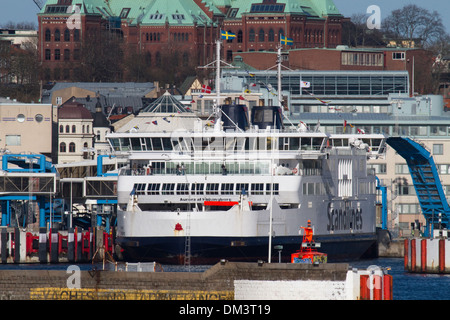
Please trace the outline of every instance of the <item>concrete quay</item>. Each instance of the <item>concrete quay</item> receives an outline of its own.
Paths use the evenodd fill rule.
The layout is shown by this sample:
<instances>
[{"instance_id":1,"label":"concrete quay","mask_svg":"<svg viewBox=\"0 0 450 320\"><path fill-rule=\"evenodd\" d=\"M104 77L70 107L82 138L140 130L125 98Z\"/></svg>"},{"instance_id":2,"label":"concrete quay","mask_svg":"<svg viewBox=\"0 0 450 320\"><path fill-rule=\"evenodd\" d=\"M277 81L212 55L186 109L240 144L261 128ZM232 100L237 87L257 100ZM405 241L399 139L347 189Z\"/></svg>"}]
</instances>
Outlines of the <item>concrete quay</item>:
<instances>
[{"instance_id":1,"label":"concrete quay","mask_svg":"<svg viewBox=\"0 0 450 320\"><path fill-rule=\"evenodd\" d=\"M74 265L65 270L1 270L0 275L1 299L6 300L236 300L295 300L300 299L331 300L392 299L392 278L379 270L349 270L348 264L321 264L317 265L297 264L239 263L223 262L215 265L203 272L128 272L95 270L81 271Z\"/></svg>"}]
</instances>

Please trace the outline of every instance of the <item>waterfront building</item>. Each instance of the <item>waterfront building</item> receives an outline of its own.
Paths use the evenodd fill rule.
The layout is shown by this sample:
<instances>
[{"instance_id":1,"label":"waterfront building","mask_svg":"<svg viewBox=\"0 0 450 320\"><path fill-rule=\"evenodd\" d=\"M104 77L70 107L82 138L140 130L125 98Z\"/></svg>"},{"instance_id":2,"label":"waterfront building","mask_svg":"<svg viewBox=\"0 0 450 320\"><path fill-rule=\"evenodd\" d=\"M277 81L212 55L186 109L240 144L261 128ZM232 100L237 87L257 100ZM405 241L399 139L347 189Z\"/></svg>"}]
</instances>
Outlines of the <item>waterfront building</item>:
<instances>
[{"instance_id":1,"label":"waterfront building","mask_svg":"<svg viewBox=\"0 0 450 320\"><path fill-rule=\"evenodd\" d=\"M58 159L57 163L64 163L79 162L84 160L91 159L91 157L88 151L93 145L93 140L94 136L93 131L93 118L91 112L84 107L83 105L76 102L70 101L58 108Z\"/></svg>"},{"instance_id":2,"label":"waterfront building","mask_svg":"<svg viewBox=\"0 0 450 320\"><path fill-rule=\"evenodd\" d=\"M23 153L42 154L51 158L52 150L52 134L53 130L52 123L52 118L53 110L51 104L21 103L8 98L0 100L0 153Z\"/></svg>"},{"instance_id":3,"label":"waterfront building","mask_svg":"<svg viewBox=\"0 0 450 320\"><path fill-rule=\"evenodd\" d=\"M230 31L236 35L235 39L226 40L224 54L226 59L231 60L234 52L253 50L275 50L282 34L294 38L294 48L309 47L335 47L341 43L342 23L344 19L334 4L332 0L318 0L312 1L298 0L214 0L206 2L199 0L146 0L142 1L122 0L48 0L38 15L39 59L42 64L45 79L71 81L80 71L81 52L90 34L103 30L115 34L123 43L123 51L126 55L134 53L144 56L146 64L155 67L162 66L164 56L172 54L175 62L184 65L191 63L195 66L203 65L214 60L214 42L219 39L221 29Z\"/></svg>"}]
</instances>

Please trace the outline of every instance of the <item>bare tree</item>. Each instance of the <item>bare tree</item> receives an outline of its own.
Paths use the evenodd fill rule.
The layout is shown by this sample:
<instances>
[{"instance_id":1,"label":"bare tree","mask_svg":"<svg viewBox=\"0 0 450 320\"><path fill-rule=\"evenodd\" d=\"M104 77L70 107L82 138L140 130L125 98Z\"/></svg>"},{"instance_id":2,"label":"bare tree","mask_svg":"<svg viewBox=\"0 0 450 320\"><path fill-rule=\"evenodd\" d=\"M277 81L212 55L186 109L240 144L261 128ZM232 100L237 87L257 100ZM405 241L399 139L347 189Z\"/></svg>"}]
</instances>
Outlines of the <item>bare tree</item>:
<instances>
[{"instance_id":1,"label":"bare tree","mask_svg":"<svg viewBox=\"0 0 450 320\"><path fill-rule=\"evenodd\" d=\"M384 47L385 45L383 38L383 34L378 29L370 30L367 26L367 20L368 16L364 13L359 13L351 16L350 21L345 21L343 24L342 38L343 44L347 45L351 47L365 46L376 47L380 46Z\"/></svg>"},{"instance_id":2,"label":"bare tree","mask_svg":"<svg viewBox=\"0 0 450 320\"><path fill-rule=\"evenodd\" d=\"M23 30L37 30L37 28L36 23L32 22L19 22L17 23L10 21L9 22L1 24L1 27L6 29Z\"/></svg>"},{"instance_id":3,"label":"bare tree","mask_svg":"<svg viewBox=\"0 0 450 320\"><path fill-rule=\"evenodd\" d=\"M383 21L383 29L387 35L399 41L407 41L410 45L415 42L419 41L424 48L426 48L442 34L446 32L442 22L442 19L437 11L430 12L427 10L416 5L411 4L399 9L395 10Z\"/></svg>"},{"instance_id":4,"label":"bare tree","mask_svg":"<svg viewBox=\"0 0 450 320\"><path fill-rule=\"evenodd\" d=\"M120 34L113 33L106 30L104 30L97 32L90 32L85 36L81 50L80 64L80 68L75 77L77 81L98 82L113 82L122 80L123 72L123 42Z\"/></svg>"}]
</instances>

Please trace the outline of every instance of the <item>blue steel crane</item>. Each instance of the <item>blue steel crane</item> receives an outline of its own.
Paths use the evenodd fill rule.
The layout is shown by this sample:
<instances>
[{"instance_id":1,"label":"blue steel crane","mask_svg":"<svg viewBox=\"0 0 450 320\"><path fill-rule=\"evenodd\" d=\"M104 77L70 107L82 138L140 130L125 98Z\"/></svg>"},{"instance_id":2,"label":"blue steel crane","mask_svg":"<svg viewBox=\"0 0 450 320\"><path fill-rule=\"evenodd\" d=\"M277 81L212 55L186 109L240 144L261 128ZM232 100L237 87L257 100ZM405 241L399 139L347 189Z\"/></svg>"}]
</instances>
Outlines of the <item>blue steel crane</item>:
<instances>
[{"instance_id":1,"label":"blue steel crane","mask_svg":"<svg viewBox=\"0 0 450 320\"><path fill-rule=\"evenodd\" d=\"M448 229L450 220L450 207L445 196L444 190L440 180L438 170L431 154L426 148L419 143L409 138L399 137L391 137L387 139L387 143L396 150L398 154L406 160L412 179L422 212L426 220L425 237L431 236L436 225L441 229Z\"/></svg>"}]
</instances>

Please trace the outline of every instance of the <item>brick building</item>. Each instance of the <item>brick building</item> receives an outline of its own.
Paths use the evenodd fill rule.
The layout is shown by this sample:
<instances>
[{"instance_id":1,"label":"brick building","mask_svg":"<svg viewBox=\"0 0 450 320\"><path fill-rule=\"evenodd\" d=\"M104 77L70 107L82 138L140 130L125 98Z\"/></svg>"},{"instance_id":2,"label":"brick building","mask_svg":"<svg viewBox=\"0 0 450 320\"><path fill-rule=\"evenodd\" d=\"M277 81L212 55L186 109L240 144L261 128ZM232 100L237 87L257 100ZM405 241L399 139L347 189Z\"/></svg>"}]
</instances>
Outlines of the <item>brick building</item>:
<instances>
[{"instance_id":1,"label":"brick building","mask_svg":"<svg viewBox=\"0 0 450 320\"><path fill-rule=\"evenodd\" d=\"M340 45L335 48L306 48L292 49L283 53L283 65L293 70L318 71L408 71L411 93L417 92L423 94L434 92L432 81L432 63L433 57L431 52L424 49L414 48L351 48ZM257 70L264 70L268 69L274 65L276 61L276 52L239 52L232 54L236 57L239 56L239 60L245 64Z\"/></svg>"},{"instance_id":2,"label":"brick building","mask_svg":"<svg viewBox=\"0 0 450 320\"><path fill-rule=\"evenodd\" d=\"M71 80L77 71L77 66L80 62L83 45L89 33L101 30L111 31L123 39L124 53L136 52L145 56L145 61L148 65L161 66L163 56L173 51L179 61L196 65L205 65L214 59L214 41L220 37L220 29L229 30L238 36L233 40L224 41L224 58L231 59L233 52L248 51L275 50L281 34L294 38L294 48L311 47L336 47L341 41L341 25L343 18L331 0L213 0L206 2L202 0L145 0L141 1L123 0L48 0L38 15L39 56L43 67L45 80Z\"/></svg>"}]
</instances>

